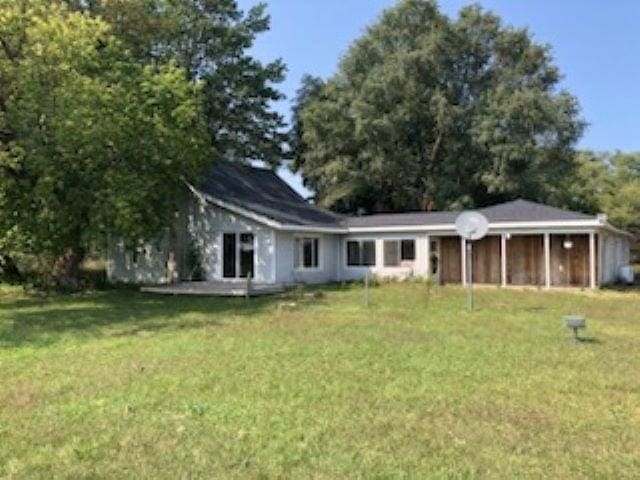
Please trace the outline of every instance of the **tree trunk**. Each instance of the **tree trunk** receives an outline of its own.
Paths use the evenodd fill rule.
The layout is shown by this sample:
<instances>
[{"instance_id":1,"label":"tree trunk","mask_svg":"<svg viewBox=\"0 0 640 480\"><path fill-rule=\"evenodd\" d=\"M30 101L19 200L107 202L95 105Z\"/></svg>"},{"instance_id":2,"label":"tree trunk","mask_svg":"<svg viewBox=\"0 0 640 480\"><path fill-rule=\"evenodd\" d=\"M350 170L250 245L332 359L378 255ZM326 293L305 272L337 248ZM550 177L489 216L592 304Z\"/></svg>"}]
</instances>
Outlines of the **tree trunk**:
<instances>
[{"instance_id":1,"label":"tree trunk","mask_svg":"<svg viewBox=\"0 0 640 480\"><path fill-rule=\"evenodd\" d=\"M55 263L53 272L56 286L63 290L78 290L80 285L79 278L79 268L85 256L85 250L81 247L77 246L68 248L67 250Z\"/></svg>"},{"instance_id":2,"label":"tree trunk","mask_svg":"<svg viewBox=\"0 0 640 480\"><path fill-rule=\"evenodd\" d=\"M12 257L7 254L0 254L0 280L4 281L8 283L19 283L24 279L16 264Z\"/></svg>"}]
</instances>

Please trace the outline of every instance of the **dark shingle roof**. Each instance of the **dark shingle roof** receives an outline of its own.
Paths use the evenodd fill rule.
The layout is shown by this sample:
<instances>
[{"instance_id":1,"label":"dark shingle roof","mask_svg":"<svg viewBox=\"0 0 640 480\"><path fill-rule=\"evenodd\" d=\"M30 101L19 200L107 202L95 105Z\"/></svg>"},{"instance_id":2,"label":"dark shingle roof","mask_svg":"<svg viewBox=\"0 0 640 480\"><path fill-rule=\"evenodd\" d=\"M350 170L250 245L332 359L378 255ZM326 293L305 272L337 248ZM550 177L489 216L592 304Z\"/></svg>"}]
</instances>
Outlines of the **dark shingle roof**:
<instances>
[{"instance_id":1,"label":"dark shingle roof","mask_svg":"<svg viewBox=\"0 0 640 480\"><path fill-rule=\"evenodd\" d=\"M426 226L453 225L459 212L421 212L378 214L346 217L309 203L297 193L272 170L225 162L221 162L214 167L200 189L215 198L229 203L284 224L311 227L361 227ZM521 199L480 209L490 222L528 222L592 220L596 217L581 213L564 210Z\"/></svg>"},{"instance_id":2,"label":"dark shingle roof","mask_svg":"<svg viewBox=\"0 0 640 480\"><path fill-rule=\"evenodd\" d=\"M281 223L304 226L325 227L341 227L342 216L316 206L308 202L298 194L272 170L227 162L221 162L216 165L201 186L200 190L218 199L232 204Z\"/></svg>"},{"instance_id":3,"label":"dark shingle roof","mask_svg":"<svg viewBox=\"0 0 640 480\"><path fill-rule=\"evenodd\" d=\"M594 217L581 213L564 210L521 199L484 208L478 210L492 223L497 222L529 222L552 221L588 220L593 220ZM453 212L421 212L390 214L378 214L347 218L345 224L349 227L415 226L422 225L428 226L453 225L459 212Z\"/></svg>"},{"instance_id":4,"label":"dark shingle roof","mask_svg":"<svg viewBox=\"0 0 640 480\"><path fill-rule=\"evenodd\" d=\"M409 213L400 213L378 214L366 215L346 218L345 222L347 227L375 227L398 226L432 226L453 224L459 212L411 212Z\"/></svg>"},{"instance_id":5,"label":"dark shingle roof","mask_svg":"<svg viewBox=\"0 0 640 480\"><path fill-rule=\"evenodd\" d=\"M526 200L521 199L483 208L478 210L491 222L499 222L516 221L525 222L548 221L592 220L596 217L585 214L557 208L533 202Z\"/></svg>"}]
</instances>

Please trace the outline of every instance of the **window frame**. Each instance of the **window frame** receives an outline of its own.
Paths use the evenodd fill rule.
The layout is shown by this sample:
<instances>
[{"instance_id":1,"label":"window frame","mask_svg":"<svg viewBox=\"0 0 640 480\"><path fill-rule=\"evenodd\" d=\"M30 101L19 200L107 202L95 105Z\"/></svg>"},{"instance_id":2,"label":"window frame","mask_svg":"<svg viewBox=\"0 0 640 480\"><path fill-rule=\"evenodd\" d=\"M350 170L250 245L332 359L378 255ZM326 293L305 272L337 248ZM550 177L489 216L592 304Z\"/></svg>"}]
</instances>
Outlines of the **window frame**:
<instances>
[{"instance_id":1,"label":"window frame","mask_svg":"<svg viewBox=\"0 0 640 480\"><path fill-rule=\"evenodd\" d=\"M323 263L322 265L323 256L321 252L322 248L321 236L317 235L308 235L294 235L293 256L293 267L295 271L301 271L305 272L314 271L319 271L323 269ZM311 240L311 256L312 264L315 263L315 265L309 266L304 266L304 260L305 252L304 250L305 240Z\"/></svg>"},{"instance_id":2,"label":"window frame","mask_svg":"<svg viewBox=\"0 0 640 480\"><path fill-rule=\"evenodd\" d=\"M401 267L401 247L400 240L394 239L383 239L383 264L384 268L397 268ZM395 263L388 263L388 255L387 248L393 245L395 246L395 252L388 252L391 253L395 253Z\"/></svg>"},{"instance_id":3,"label":"window frame","mask_svg":"<svg viewBox=\"0 0 640 480\"><path fill-rule=\"evenodd\" d=\"M392 238L387 238L383 239L383 267L387 269L396 269L409 268L408 263L415 264L417 259L417 239L414 237L396 237ZM391 265L387 264L385 251L387 243L395 243L397 246L397 264ZM403 242L413 242L413 258L403 258Z\"/></svg>"},{"instance_id":4,"label":"window frame","mask_svg":"<svg viewBox=\"0 0 640 480\"><path fill-rule=\"evenodd\" d=\"M377 266L377 244L376 239L368 238L353 238L345 240L345 267L357 269L364 268L373 268ZM358 245L358 264L349 264L349 243L354 243ZM364 245L365 243L373 245L373 264L364 264L365 255L364 257Z\"/></svg>"},{"instance_id":5,"label":"window frame","mask_svg":"<svg viewBox=\"0 0 640 480\"><path fill-rule=\"evenodd\" d=\"M400 262L407 261L411 261L415 262L417 255L416 249L417 243L415 238L406 238L400 240ZM412 246L411 249L412 254L411 258L404 258L404 244L410 241Z\"/></svg>"},{"instance_id":6,"label":"window frame","mask_svg":"<svg viewBox=\"0 0 640 480\"><path fill-rule=\"evenodd\" d=\"M257 261L258 235L256 231L250 230L225 230L219 233L220 256L220 267L219 276L221 281L230 282L242 279L246 279L246 275L245 277L240 276L241 266L241 262L240 258L242 254L241 243L241 236L247 234L252 235L253 261L253 278L254 280L257 273ZM234 276L224 276L224 241L225 235L235 235L235 252L234 267L235 271Z\"/></svg>"}]
</instances>

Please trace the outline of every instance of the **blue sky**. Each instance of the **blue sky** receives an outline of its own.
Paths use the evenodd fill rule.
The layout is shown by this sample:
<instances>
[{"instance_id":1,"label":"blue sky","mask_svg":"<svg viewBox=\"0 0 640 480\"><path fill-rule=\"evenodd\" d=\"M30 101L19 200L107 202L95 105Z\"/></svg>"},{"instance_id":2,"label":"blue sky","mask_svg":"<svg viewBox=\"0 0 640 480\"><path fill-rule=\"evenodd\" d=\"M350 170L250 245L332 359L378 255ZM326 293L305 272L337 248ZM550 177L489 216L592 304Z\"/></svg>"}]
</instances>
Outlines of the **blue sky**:
<instances>
[{"instance_id":1,"label":"blue sky","mask_svg":"<svg viewBox=\"0 0 640 480\"><path fill-rule=\"evenodd\" d=\"M561 84L579 99L583 117L589 125L578 147L599 150L639 151L640 144L640 0L618 0L611 2L595 0L486 0L477 2L487 9L495 12L509 25L528 28L538 42L551 44L556 63L565 77ZM383 9L396 3L391 0L266 0L271 18L271 30L259 37L253 51L254 55L265 61L281 57L288 67L287 78L279 89L288 97L276 107L289 119L291 101L303 75L307 73L326 78L334 73L341 56L367 25L375 21ZM461 7L473 2L454 0L442 0L438 3L449 16L456 16ZM297 189L306 194L299 179L282 170L281 175ZM240 7L246 9L258 2L254 0L239 0Z\"/></svg>"}]
</instances>

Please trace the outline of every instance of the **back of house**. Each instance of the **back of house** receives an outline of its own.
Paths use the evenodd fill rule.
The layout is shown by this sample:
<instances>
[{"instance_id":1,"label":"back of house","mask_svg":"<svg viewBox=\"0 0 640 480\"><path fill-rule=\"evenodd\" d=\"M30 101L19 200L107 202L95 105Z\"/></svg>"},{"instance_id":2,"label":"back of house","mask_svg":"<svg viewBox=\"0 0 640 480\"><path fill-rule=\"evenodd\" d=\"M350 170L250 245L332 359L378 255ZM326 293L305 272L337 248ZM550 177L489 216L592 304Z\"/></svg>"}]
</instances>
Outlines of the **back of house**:
<instances>
[{"instance_id":1,"label":"back of house","mask_svg":"<svg viewBox=\"0 0 640 480\"><path fill-rule=\"evenodd\" d=\"M416 212L354 216L343 216L307 202L271 170L225 162L215 166L202 185L190 188L171 237L130 252L121 241L110 241L107 276L113 281L146 284L162 284L170 281L167 266L170 256L176 273L171 280L201 280L221 282L241 282L249 275L255 282L280 285L357 280L368 274L395 278L419 277L432 278L441 283L464 283L466 278L466 250L453 225L459 212ZM612 226L604 215L593 216L560 209L524 200L517 200L478 210L489 220L489 233L484 239L474 242L472 269L474 282L499 285L510 285L595 287L617 281L621 267L629 265L631 235Z\"/></svg>"}]
</instances>

